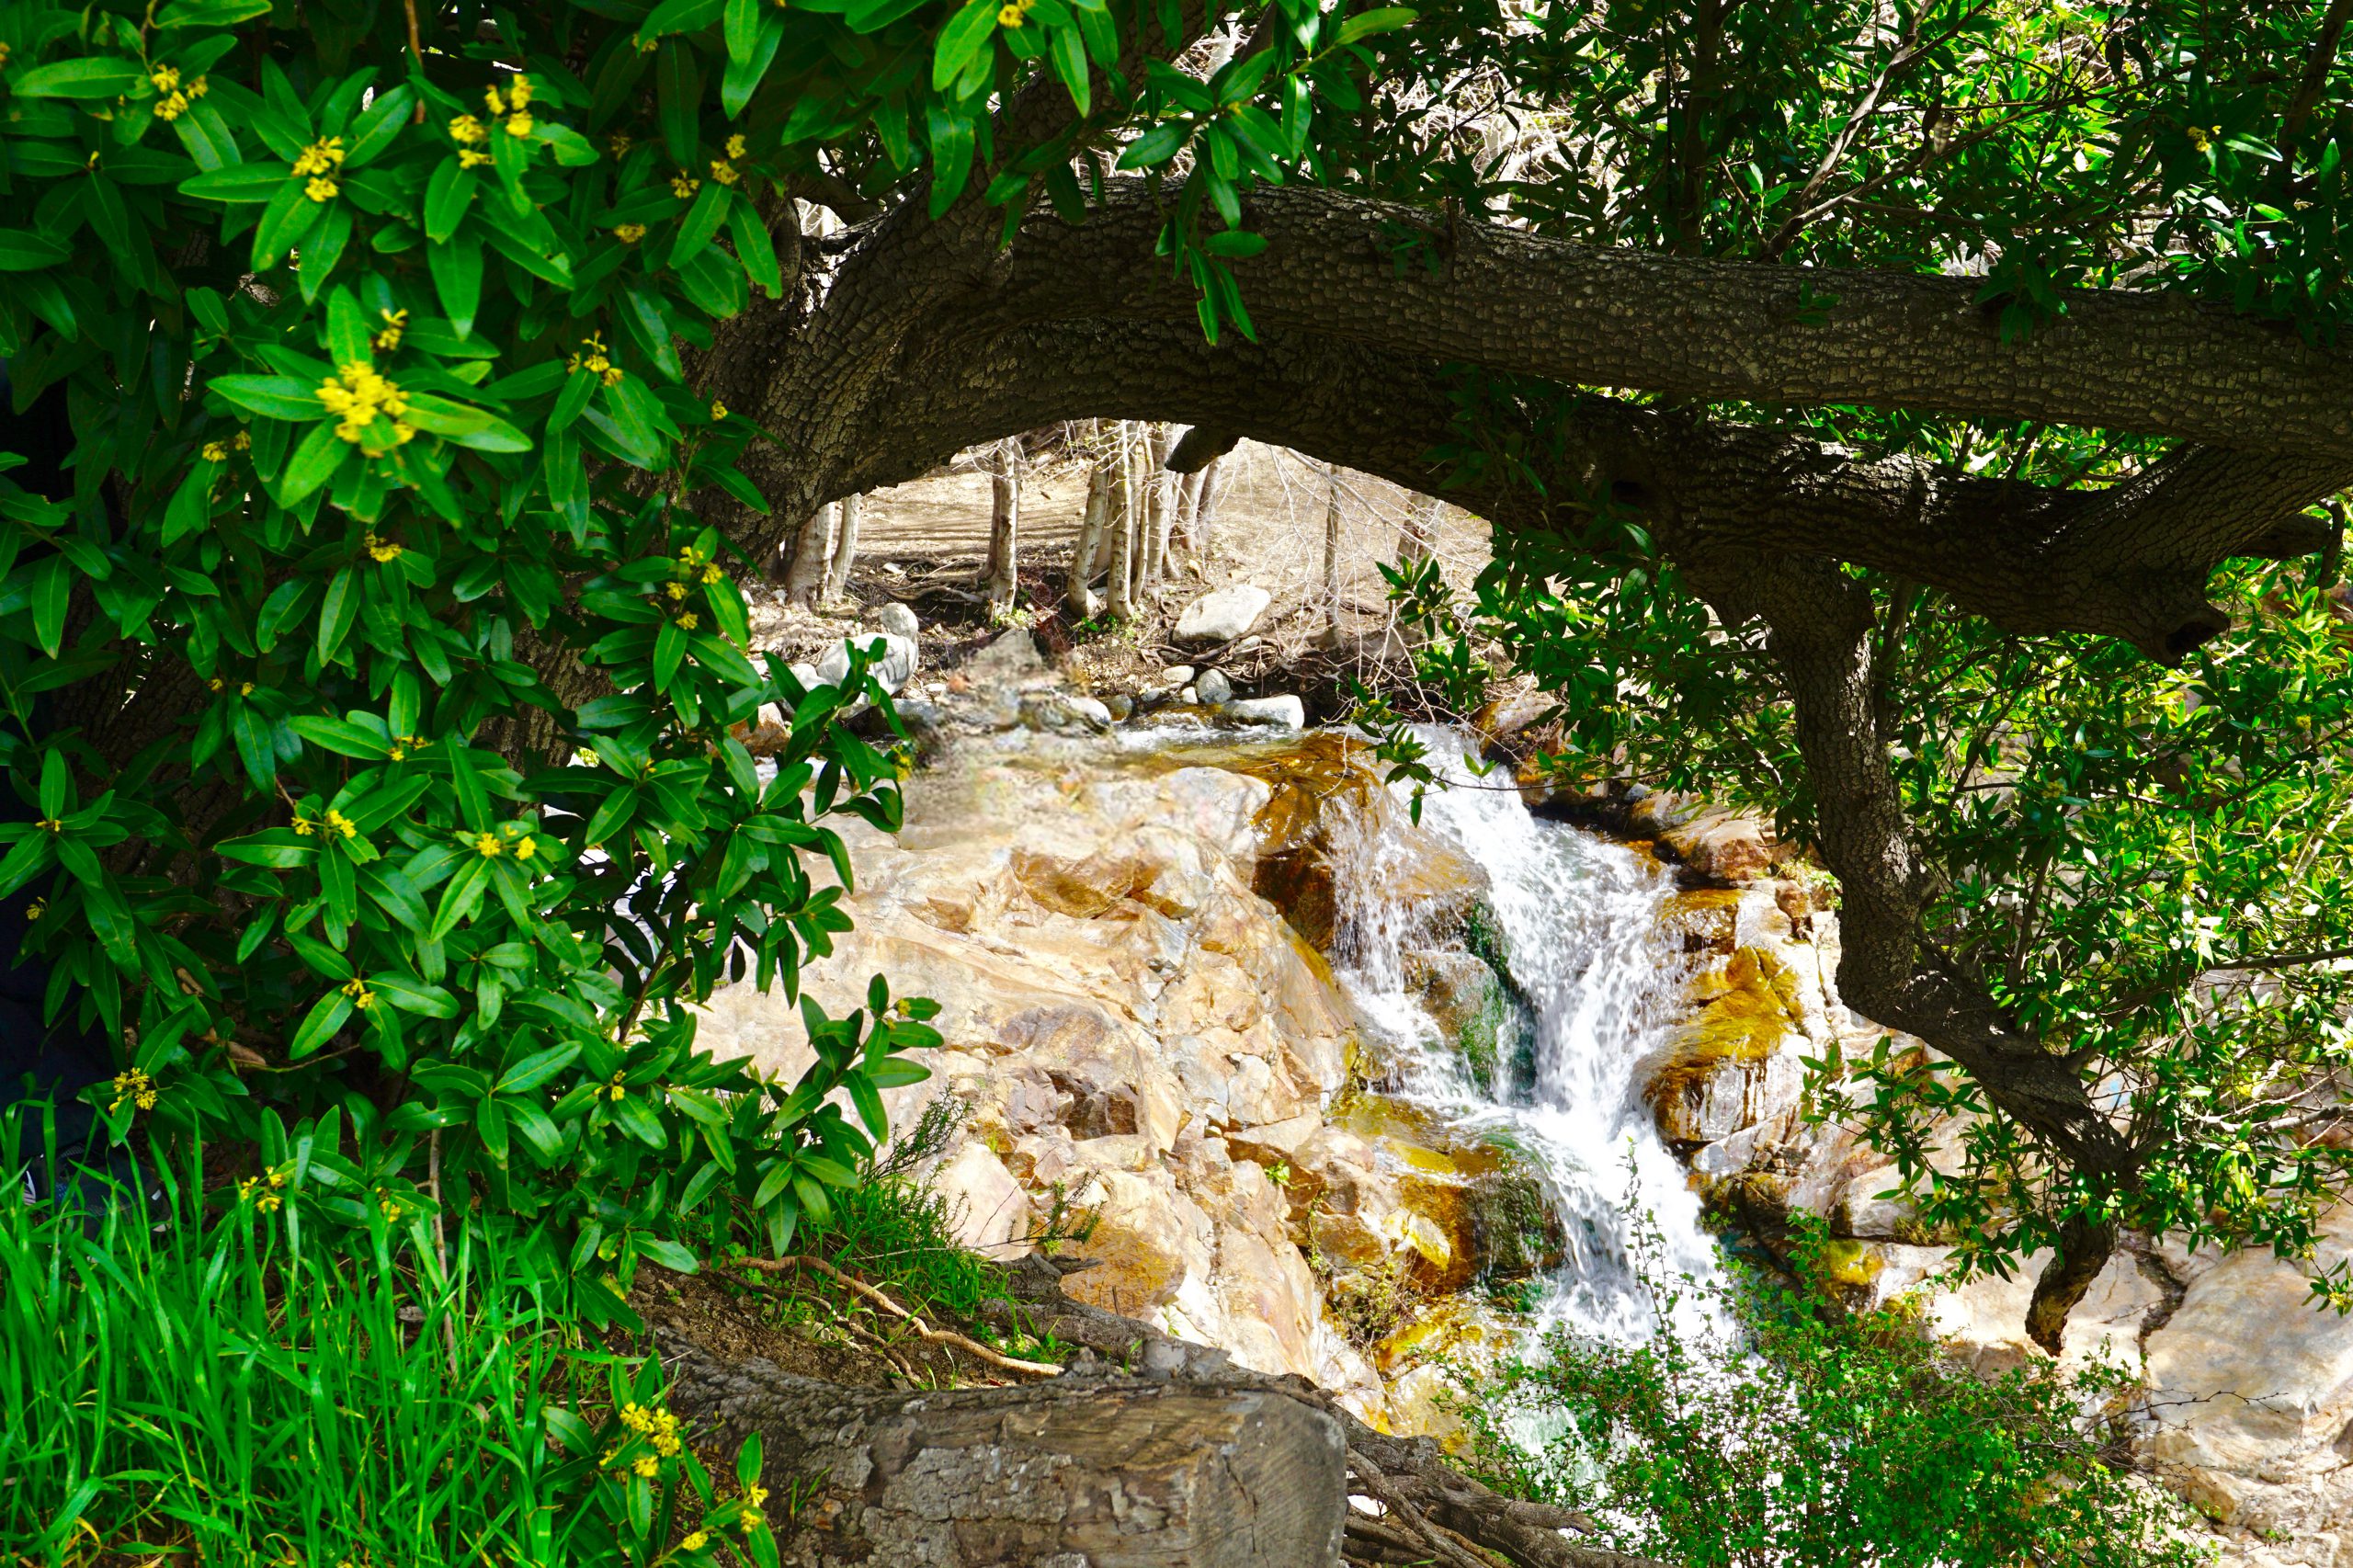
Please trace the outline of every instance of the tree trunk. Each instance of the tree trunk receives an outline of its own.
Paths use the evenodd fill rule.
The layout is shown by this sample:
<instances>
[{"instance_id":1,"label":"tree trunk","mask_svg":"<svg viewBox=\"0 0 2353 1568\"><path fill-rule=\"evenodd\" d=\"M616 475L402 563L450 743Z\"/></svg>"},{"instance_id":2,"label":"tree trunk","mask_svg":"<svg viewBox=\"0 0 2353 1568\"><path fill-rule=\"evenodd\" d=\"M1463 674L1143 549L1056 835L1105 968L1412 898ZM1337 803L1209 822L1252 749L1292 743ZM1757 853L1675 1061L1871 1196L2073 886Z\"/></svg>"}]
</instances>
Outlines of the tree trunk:
<instances>
[{"instance_id":1,"label":"tree trunk","mask_svg":"<svg viewBox=\"0 0 2353 1568\"><path fill-rule=\"evenodd\" d=\"M1017 533L1022 452L1017 437L999 443L991 472L993 510L988 557L983 577L983 593L991 617L1001 617L1011 609L1017 595Z\"/></svg>"},{"instance_id":2,"label":"tree trunk","mask_svg":"<svg viewBox=\"0 0 2353 1568\"><path fill-rule=\"evenodd\" d=\"M1222 463L1227 460L1222 456L1212 460L1196 474L1195 494L1188 521L1188 539L1199 570L1206 574L1212 545L1216 509L1223 489Z\"/></svg>"},{"instance_id":3,"label":"tree trunk","mask_svg":"<svg viewBox=\"0 0 2353 1568\"><path fill-rule=\"evenodd\" d=\"M801 1568L924 1564L930 1568L1091 1564L1097 1568L1336 1568L1347 1507L1347 1440L1333 1415L1281 1392L1132 1379L1069 1377L1022 1386L913 1392L850 1388L787 1374L764 1360L722 1363L682 1338L664 1336L672 1409L700 1420L730 1451L751 1431L762 1435L767 1489L797 1504L768 1508L784 1563Z\"/></svg>"},{"instance_id":4,"label":"tree trunk","mask_svg":"<svg viewBox=\"0 0 2353 1568\"><path fill-rule=\"evenodd\" d=\"M824 582L827 562L831 555L838 514L837 504L828 503L816 509L802 524L795 538L781 589L786 603L807 608Z\"/></svg>"},{"instance_id":5,"label":"tree trunk","mask_svg":"<svg viewBox=\"0 0 2353 1568\"><path fill-rule=\"evenodd\" d=\"M1133 445L1124 426L1120 433L1118 449L1111 460L1112 492L1108 524L1109 550L1107 613L1117 621L1131 620L1136 611L1133 586L1137 528Z\"/></svg>"},{"instance_id":6,"label":"tree trunk","mask_svg":"<svg viewBox=\"0 0 2353 1568\"><path fill-rule=\"evenodd\" d=\"M1324 517L1323 571L1325 600L1325 627L1334 630L1337 627L1340 605L1339 549L1340 528L1340 499L1339 465L1328 462L1325 466L1327 483L1326 504Z\"/></svg>"},{"instance_id":7,"label":"tree trunk","mask_svg":"<svg viewBox=\"0 0 2353 1568\"><path fill-rule=\"evenodd\" d=\"M1148 426L1142 446L1146 474L1144 518L1144 537L1147 542L1142 580L1147 586L1156 585L1170 574L1170 536L1175 521L1174 476L1166 472L1165 460L1174 443L1174 433L1167 425Z\"/></svg>"},{"instance_id":8,"label":"tree trunk","mask_svg":"<svg viewBox=\"0 0 2353 1568\"><path fill-rule=\"evenodd\" d=\"M1098 455L1091 467L1081 527L1069 570L1063 597L1069 618L1074 622L1091 620L1101 607L1090 585L1105 531L1108 515L1112 500L1113 481L1110 463Z\"/></svg>"},{"instance_id":9,"label":"tree trunk","mask_svg":"<svg viewBox=\"0 0 2353 1568\"><path fill-rule=\"evenodd\" d=\"M850 574L854 567L858 549L862 497L852 494L839 501L839 524L824 581L824 597L837 601L846 596Z\"/></svg>"},{"instance_id":10,"label":"tree trunk","mask_svg":"<svg viewBox=\"0 0 2353 1568\"><path fill-rule=\"evenodd\" d=\"M1410 499L1401 520L1396 549L1397 564L1407 567L1417 566L1432 558L1436 540L1436 525L1443 504L1434 497L1415 497Z\"/></svg>"}]
</instances>

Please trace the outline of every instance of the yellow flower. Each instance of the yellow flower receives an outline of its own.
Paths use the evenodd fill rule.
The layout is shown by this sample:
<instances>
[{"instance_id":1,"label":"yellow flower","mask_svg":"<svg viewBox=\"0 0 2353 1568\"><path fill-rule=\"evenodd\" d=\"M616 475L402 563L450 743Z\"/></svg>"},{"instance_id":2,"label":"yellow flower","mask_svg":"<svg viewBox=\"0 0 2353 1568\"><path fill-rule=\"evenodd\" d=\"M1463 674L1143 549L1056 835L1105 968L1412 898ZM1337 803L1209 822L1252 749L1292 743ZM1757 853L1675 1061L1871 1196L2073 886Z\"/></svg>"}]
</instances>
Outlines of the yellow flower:
<instances>
[{"instance_id":1,"label":"yellow flower","mask_svg":"<svg viewBox=\"0 0 2353 1568\"><path fill-rule=\"evenodd\" d=\"M519 110L528 106L532 99L533 88L529 77L521 74L515 74L510 78L508 100L513 108Z\"/></svg>"},{"instance_id":2,"label":"yellow flower","mask_svg":"<svg viewBox=\"0 0 2353 1568\"><path fill-rule=\"evenodd\" d=\"M364 536L363 546L373 560L380 563L388 563L399 558L404 551L404 547L396 542L384 541L371 531Z\"/></svg>"},{"instance_id":3,"label":"yellow flower","mask_svg":"<svg viewBox=\"0 0 2353 1568\"><path fill-rule=\"evenodd\" d=\"M325 815L324 825L330 833L338 833L345 838L357 836L358 830L354 822L336 810L330 808Z\"/></svg>"},{"instance_id":4,"label":"yellow flower","mask_svg":"<svg viewBox=\"0 0 2353 1568\"><path fill-rule=\"evenodd\" d=\"M700 182L682 173L674 176L671 183L675 198L680 200L689 199L699 189Z\"/></svg>"},{"instance_id":5,"label":"yellow flower","mask_svg":"<svg viewBox=\"0 0 2353 1568\"><path fill-rule=\"evenodd\" d=\"M405 1210L399 1202L379 1188L380 1210L388 1221L398 1221Z\"/></svg>"},{"instance_id":6,"label":"yellow flower","mask_svg":"<svg viewBox=\"0 0 2353 1568\"><path fill-rule=\"evenodd\" d=\"M10 53L10 45L5 41L0 41L0 67L5 67Z\"/></svg>"},{"instance_id":7,"label":"yellow flower","mask_svg":"<svg viewBox=\"0 0 2353 1568\"><path fill-rule=\"evenodd\" d=\"M175 120L187 111L190 104L189 94L179 91L172 91L162 97L155 107L154 113L157 118L168 123Z\"/></svg>"},{"instance_id":8,"label":"yellow flower","mask_svg":"<svg viewBox=\"0 0 2353 1568\"><path fill-rule=\"evenodd\" d=\"M680 1543L683 1550L690 1551L697 1551L705 1548L709 1541L708 1532L699 1529L688 1534Z\"/></svg>"},{"instance_id":9,"label":"yellow flower","mask_svg":"<svg viewBox=\"0 0 2353 1568\"><path fill-rule=\"evenodd\" d=\"M506 99L495 85L485 88L484 102L489 114L494 117L503 117L508 112Z\"/></svg>"},{"instance_id":10,"label":"yellow flower","mask_svg":"<svg viewBox=\"0 0 2353 1568\"><path fill-rule=\"evenodd\" d=\"M527 835L517 840L515 846L514 853L517 860L529 860L536 856L536 842L533 836Z\"/></svg>"},{"instance_id":11,"label":"yellow flower","mask_svg":"<svg viewBox=\"0 0 2353 1568\"><path fill-rule=\"evenodd\" d=\"M151 74L151 81L159 94L169 94L178 87L181 75L176 68L169 65L163 65L155 68Z\"/></svg>"},{"instance_id":12,"label":"yellow flower","mask_svg":"<svg viewBox=\"0 0 2353 1568\"><path fill-rule=\"evenodd\" d=\"M458 154L461 169L470 169L492 162L490 154L471 149L461 149Z\"/></svg>"},{"instance_id":13,"label":"yellow flower","mask_svg":"<svg viewBox=\"0 0 2353 1568\"><path fill-rule=\"evenodd\" d=\"M997 19L1001 27L1010 29L1017 29L1025 25L1026 17L1021 9L1016 5L1009 4L1001 7L997 14Z\"/></svg>"},{"instance_id":14,"label":"yellow flower","mask_svg":"<svg viewBox=\"0 0 2353 1568\"><path fill-rule=\"evenodd\" d=\"M317 825L313 821L298 812L292 824L293 830L298 836L311 836Z\"/></svg>"},{"instance_id":15,"label":"yellow flower","mask_svg":"<svg viewBox=\"0 0 2353 1568\"><path fill-rule=\"evenodd\" d=\"M255 683L249 681L240 682L239 690L240 696L250 696L255 688Z\"/></svg>"},{"instance_id":16,"label":"yellow flower","mask_svg":"<svg viewBox=\"0 0 2353 1568\"><path fill-rule=\"evenodd\" d=\"M144 1071L134 1067L114 1076L115 1099L110 1107L110 1114L120 1110L127 1102L141 1110L153 1109L157 1103L158 1096L153 1081Z\"/></svg>"},{"instance_id":17,"label":"yellow flower","mask_svg":"<svg viewBox=\"0 0 2353 1568\"><path fill-rule=\"evenodd\" d=\"M216 676L210 679L208 683L209 688L213 691L218 692L223 689L225 683L222 678Z\"/></svg>"},{"instance_id":18,"label":"yellow flower","mask_svg":"<svg viewBox=\"0 0 2353 1568\"><path fill-rule=\"evenodd\" d=\"M608 1096L610 1100L617 1102L623 1098L626 1091L622 1073L616 1072L610 1078L608 1086Z\"/></svg>"},{"instance_id":19,"label":"yellow flower","mask_svg":"<svg viewBox=\"0 0 2353 1568\"><path fill-rule=\"evenodd\" d=\"M351 998L356 1010L365 1011L374 1007L377 999L375 994L364 981L356 976L340 987L342 994Z\"/></svg>"},{"instance_id":20,"label":"yellow flower","mask_svg":"<svg viewBox=\"0 0 2353 1568\"><path fill-rule=\"evenodd\" d=\"M339 186L333 180L323 177L313 177L304 187L305 194L312 201L323 203L335 199L339 193Z\"/></svg>"},{"instance_id":21,"label":"yellow flower","mask_svg":"<svg viewBox=\"0 0 2353 1568\"><path fill-rule=\"evenodd\" d=\"M669 598L675 601L685 599L688 590L683 583L672 582L665 585L665 591Z\"/></svg>"},{"instance_id":22,"label":"yellow flower","mask_svg":"<svg viewBox=\"0 0 2353 1568\"><path fill-rule=\"evenodd\" d=\"M608 386L618 384L621 378L618 368L612 365L600 335L593 334L583 341L567 361L567 374L585 370L600 376Z\"/></svg>"},{"instance_id":23,"label":"yellow flower","mask_svg":"<svg viewBox=\"0 0 2353 1568\"><path fill-rule=\"evenodd\" d=\"M658 1474L659 1462L653 1455L643 1455L634 1461L632 1468L636 1475L642 1478L651 1480Z\"/></svg>"},{"instance_id":24,"label":"yellow flower","mask_svg":"<svg viewBox=\"0 0 2353 1568\"><path fill-rule=\"evenodd\" d=\"M728 417L729 412L723 401L714 400L710 407L710 418L714 421L722 421Z\"/></svg>"},{"instance_id":25,"label":"yellow flower","mask_svg":"<svg viewBox=\"0 0 2353 1568\"><path fill-rule=\"evenodd\" d=\"M496 858L504 854L504 846L495 835L485 832L474 835L472 841L472 846L483 858Z\"/></svg>"},{"instance_id":26,"label":"yellow flower","mask_svg":"<svg viewBox=\"0 0 2353 1568\"><path fill-rule=\"evenodd\" d=\"M2186 133L2193 147L2201 152L2206 150L2210 143L2209 135L2203 128L2193 125L2188 128Z\"/></svg>"},{"instance_id":27,"label":"yellow flower","mask_svg":"<svg viewBox=\"0 0 2353 1568\"><path fill-rule=\"evenodd\" d=\"M26 918L28 923L40 919L46 913L46 899L36 898L27 906Z\"/></svg>"},{"instance_id":28,"label":"yellow flower","mask_svg":"<svg viewBox=\"0 0 2353 1568\"><path fill-rule=\"evenodd\" d=\"M63 824L61 820L53 818L42 818L36 823L36 826L52 833L62 833Z\"/></svg>"},{"instance_id":29,"label":"yellow flower","mask_svg":"<svg viewBox=\"0 0 2353 1568\"><path fill-rule=\"evenodd\" d=\"M394 311L379 311L384 324L373 336L371 341L374 347L381 351L389 351L397 348L404 335L408 317L407 309Z\"/></svg>"},{"instance_id":30,"label":"yellow flower","mask_svg":"<svg viewBox=\"0 0 2353 1568\"><path fill-rule=\"evenodd\" d=\"M294 161L292 174L295 178L331 174L343 164L346 155L341 138L334 137L313 142Z\"/></svg>"},{"instance_id":31,"label":"yellow flower","mask_svg":"<svg viewBox=\"0 0 2353 1568\"><path fill-rule=\"evenodd\" d=\"M752 1507L756 1509L762 1506L769 1494L768 1490L764 1486L755 1483L746 1487L745 1493L745 1500Z\"/></svg>"},{"instance_id":32,"label":"yellow flower","mask_svg":"<svg viewBox=\"0 0 2353 1568\"><path fill-rule=\"evenodd\" d=\"M405 414L407 405L400 388L367 365L356 361L345 365L319 387L317 395L328 412L338 418L336 435L347 442L360 444L379 415L392 421ZM370 448L368 455L379 455L378 449Z\"/></svg>"},{"instance_id":33,"label":"yellow flower","mask_svg":"<svg viewBox=\"0 0 2353 1568\"><path fill-rule=\"evenodd\" d=\"M722 186L731 187L740 182L741 175L730 162L713 160L709 166L711 177Z\"/></svg>"},{"instance_id":34,"label":"yellow flower","mask_svg":"<svg viewBox=\"0 0 2353 1568\"><path fill-rule=\"evenodd\" d=\"M532 117L526 113L517 112L509 117L506 123L506 131L510 137L520 138L528 137L533 132L534 123Z\"/></svg>"},{"instance_id":35,"label":"yellow flower","mask_svg":"<svg viewBox=\"0 0 2353 1568\"><path fill-rule=\"evenodd\" d=\"M612 156L619 158L627 154L633 145L633 141L628 134L616 132L608 138L608 151Z\"/></svg>"},{"instance_id":36,"label":"yellow flower","mask_svg":"<svg viewBox=\"0 0 2353 1568\"><path fill-rule=\"evenodd\" d=\"M216 441L206 443L199 451L203 460L215 463L226 462L229 457L229 448L223 443Z\"/></svg>"},{"instance_id":37,"label":"yellow flower","mask_svg":"<svg viewBox=\"0 0 2353 1568\"><path fill-rule=\"evenodd\" d=\"M240 452L250 450L252 443L250 432L241 429L233 437L231 444L233 450Z\"/></svg>"},{"instance_id":38,"label":"yellow flower","mask_svg":"<svg viewBox=\"0 0 2353 1568\"><path fill-rule=\"evenodd\" d=\"M676 623L683 631L694 631L699 624L699 616L697 612L689 610L680 614L676 619Z\"/></svg>"},{"instance_id":39,"label":"yellow flower","mask_svg":"<svg viewBox=\"0 0 2353 1568\"><path fill-rule=\"evenodd\" d=\"M700 580L706 585L715 585L725 578L725 572L714 562L703 568Z\"/></svg>"},{"instance_id":40,"label":"yellow flower","mask_svg":"<svg viewBox=\"0 0 2353 1568\"><path fill-rule=\"evenodd\" d=\"M741 133L730 135L725 143L724 150L727 157L731 159L739 159L745 156L747 151L746 140Z\"/></svg>"},{"instance_id":41,"label":"yellow flower","mask_svg":"<svg viewBox=\"0 0 2353 1568\"><path fill-rule=\"evenodd\" d=\"M619 225L614 231L616 238L625 245L637 244L645 235L645 227L642 224L631 222Z\"/></svg>"}]
</instances>

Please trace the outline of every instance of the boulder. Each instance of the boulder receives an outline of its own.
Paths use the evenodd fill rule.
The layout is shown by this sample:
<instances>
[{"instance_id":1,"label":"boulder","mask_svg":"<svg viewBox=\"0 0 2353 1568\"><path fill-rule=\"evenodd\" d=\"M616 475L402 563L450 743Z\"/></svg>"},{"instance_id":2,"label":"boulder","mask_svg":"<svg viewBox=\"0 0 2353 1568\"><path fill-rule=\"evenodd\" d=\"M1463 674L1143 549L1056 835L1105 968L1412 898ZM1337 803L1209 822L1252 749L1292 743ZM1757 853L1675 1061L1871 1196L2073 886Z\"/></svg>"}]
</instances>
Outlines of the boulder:
<instances>
[{"instance_id":1,"label":"boulder","mask_svg":"<svg viewBox=\"0 0 2353 1568\"><path fill-rule=\"evenodd\" d=\"M1216 707L1227 701L1233 695L1233 689L1227 677L1220 671L1213 668L1200 672L1193 681L1198 701L1204 706Z\"/></svg>"},{"instance_id":2,"label":"boulder","mask_svg":"<svg viewBox=\"0 0 2353 1568\"><path fill-rule=\"evenodd\" d=\"M1180 688L1194 682L1197 673L1195 666L1188 665L1176 665L1165 667L1153 677L1149 684L1155 688L1169 689Z\"/></svg>"},{"instance_id":3,"label":"boulder","mask_svg":"<svg viewBox=\"0 0 2353 1568\"><path fill-rule=\"evenodd\" d=\"M1045 678L1051 673L1032 633L1024 628L1011 628L966 660L961 674L973 682L1017 685Z\"/></svg>"},{"instance_id":4,"label":"boulder","mask_svg":"<svg viewBox=\"0 0 2353 1568\"><path fill-rule=\"evenodd\" d=\"M1086 724L1097 730L1108 728L1114 719L1113 710L1104 702L1089 696L1074 695L1066 699L1066 705L1070 712Z\"/></svg>"},{"instance_id":5,"label":"boulder","mask_svg":"<svg viewBox=\"0 0 2353 1568\"><path fill-rule=\"evenodd\" d=\"M1286 694L1255 699L1239 699L1227 701L1220 710L1225 718L1241 723L1298 730L1304 727L1305 712L1303 702L1298 696Z\"/></svg>"},{"instance_id":6,"label":"boulder","mask_svg":"<svg viewBox=\"0 0 2353 1568\"><path fill-rule=\"evenodd\" d=\"M883 644L882 653L869 665L869 672L887 692L896 693L913 675L917 662L917 646L912 639L887 631L850 638L820 656L813 667L819 684L837 684L847 676L853 647L864 652L878 641Z\"/></svg>"},{"instance_id":7,"label":"boulder","mask_svg":"<svg viewBox=\"0 0 2353 1568\"><path fill-rule=\"evenodd\" d=\"M1273 600L1270 592L1252 585L1241 584L1212 591L1191 603L1179 617L1172 634L1179 642L1204 643L1229 642L1252 631Z\"/></svg>"},{"instance_id":8,"label":"boulder","mask_svg":"<svg viewBox=\"0 0 2353 1568\"><path fill-rule=\"evenodd\" d=\"M903 602L890 601L880 607L870 619L885 632L913 642L918 637L920 627L919 620L913 609Z\"/></svg>"}]
</instances>

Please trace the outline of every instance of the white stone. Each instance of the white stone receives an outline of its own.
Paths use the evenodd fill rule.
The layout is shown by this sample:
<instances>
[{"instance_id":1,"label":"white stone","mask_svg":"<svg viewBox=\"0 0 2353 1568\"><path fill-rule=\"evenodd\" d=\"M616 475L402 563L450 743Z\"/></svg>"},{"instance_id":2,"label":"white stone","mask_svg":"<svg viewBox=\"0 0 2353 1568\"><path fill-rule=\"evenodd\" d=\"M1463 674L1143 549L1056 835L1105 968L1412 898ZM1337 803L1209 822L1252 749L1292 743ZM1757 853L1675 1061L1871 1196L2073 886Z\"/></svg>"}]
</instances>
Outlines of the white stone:
<instances>
[{"instance_id":1,"label":"white stone","mask_svg":"<svg viewBox=\"0 0 2353 1568\"><path fill-rule=\"evenodd\" d=\"M1273 600L1270 592L1252 585L1241 584L1216 590L1194 601L1179 617L1172 634L1179 642L1226 642L1241 637L1252 631Z\"/></svg>"},{"instance_id":2,"label":"white stone","mask_svg":"<svg viewBox=\"0 0 2353 1568\"><path fill-rule=\"evenodd\" d=\"M1209 669L1199 673L1193 682L1199 703L1205 706L1217 707L1233 697L1233 688L1227 677L1220 670Z\"/></svg>"},{"instance_id":3,"label":"white stone","mask_svg":"<svg viewBox=\"0 0 2353 1568\"><path fill-rule=\"evenodd\" d=\"M1112 714L1108 706L1097 699L1082 695L1074 695L1064 700L1067 710L1095 728L1106 728L1112 722Z\"/></svg>"},{"instance_id":4,"label":"white stone","mask_svg":"<svg viewBox=\"0 0 2353 1568\"><path fill-rule=\"evenodd\" d=\"M1165 667L1153 677L1150 684L1156 687L1181 687L1192 682L1197 673L1195 666L1188 665L1176 665Z\"/></svg>"},{"instance_id":5,"label":"white stone","mask_svg":"<svg viewBox=\"0 0 2353 1568\"><path fill-rule=\"evenodd\" d=\"M1305 713L1302 699L1295 695L1285 694L1270 697L1234 699L1225 703L1221 710L1228 719L1244 723L1267 725L1294 730L1304 728Z\"/></svg>"},{"instance_id":6,"label":"white stone","mask_svg":"<svg viewBox=\"0 0 2353 1568\"><path fill-rule=\"evenodd\" d=\"M861 651L870 650L878 642L884 645L881 653L867 668L886 692L896 693L914 674L917 659L917 646L911 639L887 631L853 636L823 655L813 668L820 684L837 684L847 676L853 646Z\"/></svg>"},{"instance_id":7,"label":"white stone","mask_svg":"<svg viewBox=\"0 0 2353 1568\"><path fill-rule=\"evenodd\" d=\"M884 632L914 642L918 636L920 626L918 619L911 608L901 602L891 600L874 612L873 620Z\"/></svg>"}]
</instances>

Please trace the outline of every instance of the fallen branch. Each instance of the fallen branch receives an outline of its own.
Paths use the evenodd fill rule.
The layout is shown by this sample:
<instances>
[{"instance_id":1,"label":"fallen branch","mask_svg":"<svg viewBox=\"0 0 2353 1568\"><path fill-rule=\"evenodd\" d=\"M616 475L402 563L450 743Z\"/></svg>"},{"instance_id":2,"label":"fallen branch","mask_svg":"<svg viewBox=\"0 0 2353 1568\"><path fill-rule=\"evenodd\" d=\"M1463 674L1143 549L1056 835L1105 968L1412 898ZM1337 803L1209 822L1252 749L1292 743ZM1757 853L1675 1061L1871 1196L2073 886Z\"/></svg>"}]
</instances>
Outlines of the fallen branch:
<instances>
[{"instance_id":1,"label":"fallen branch","mask_svg":"<svg viewBox=\"0 0 2353 1568\"><path fill-rule=\"evenodd\" d=\"M1001 1369L1044 1377L1060 1376L1065 1369L1058 1363L1032 1361L1008 1357L954 1330L934 1329L920 1317L877 1288L847 1274L824 1260L804 1255L790 1255L773 1259L745 1258L744 1266L775 1274L801 1268L824 1275L906 1324L924 1340L957 1348Z\"/></svg>"}]
</instances>

